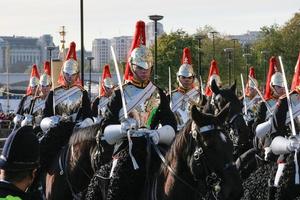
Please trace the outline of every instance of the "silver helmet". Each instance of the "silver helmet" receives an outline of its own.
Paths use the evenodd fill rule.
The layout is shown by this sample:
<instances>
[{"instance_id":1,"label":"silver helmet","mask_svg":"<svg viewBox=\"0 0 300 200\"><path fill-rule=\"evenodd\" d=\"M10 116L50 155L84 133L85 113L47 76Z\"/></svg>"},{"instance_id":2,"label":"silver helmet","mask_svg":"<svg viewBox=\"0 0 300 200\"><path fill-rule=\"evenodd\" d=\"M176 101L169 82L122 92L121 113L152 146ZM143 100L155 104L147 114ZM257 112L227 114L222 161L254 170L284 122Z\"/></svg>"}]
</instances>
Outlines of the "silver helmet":
<instances>
[{"instance_id":1,"label":"silver helmet","mask_svg":"<svg viewBox=\"0 0 300 200\"><path fill-rule=\"evenodd\" d=\"M153 60L152 55L150 50L145 47L147 46L141 45L140 46L135 48L131 53L130 58L130 63L131 69L133 65L135 65L144 69L150 69L152 66ZM132 70L133 72L133 69Z\"/></svg>"},{"instance_id":2,"label":"silver helmet","mask_svg":"<svg viewBox=\"0 0 300 200\"><path fill-rule=\"evenodd\" d=\"M29 85L31 87L35 87L39 85L39 79L36 77L34 76L30 78Z\"/></svg>"},{"instance_id":3,"label":"silver helmet","mask_svg":"<svg viewBox=\"0 0 300 200\"><path fill-rule=\"evenodd\" d=\"M195 73L194 73L192 65L188 64L189 63L185 63L181 65L177 73L177 77L178 76L190 77L195 75Z\"/></svg>"},{"instance_id":4,"label":"silver helmet","mask_svg":"<svg viewBox=\"0 0 300 200\"><path fill-rule=\"evenodd\" d=\"M41 85L39 86L50 86L52 82L51 83L51 78L48 74L44 73L40 78L39 84Z\"/></svg>"},{"instance_id":5,"label":"silver helmet","mask_svg":"<svg viewBox=\"0 0 300 200\"><path fill-rule=\"evenodd\" d=\"M277 71L277 72L274 73L271 78L270 85L271 86L277 86L284 87L283 78L283 77L282 73Z\"/></svg>"},{"instance_id":6,"label":"silver helmet","mask_svg":"<svg viewBox=\"0 0 300 200\"><path fill-rule=\"evenodd\" d=\"M110 77L106 77L103 81L104 86L111 89L111 88L115 87L114 86L112 79Z\"/></svg>"},{"instance_id":7,"label":"silver helmet","mask_svg":"<svg viewBox=\"0 0 300 200\"><path fill-rule=\"evenodd\" d=\"M71 58L67 60L66 60L63 65L63 72L68 74L71 75L75 74L79 72L79 69L77 61L72 58Z\"/></svg>"}]
</instances>

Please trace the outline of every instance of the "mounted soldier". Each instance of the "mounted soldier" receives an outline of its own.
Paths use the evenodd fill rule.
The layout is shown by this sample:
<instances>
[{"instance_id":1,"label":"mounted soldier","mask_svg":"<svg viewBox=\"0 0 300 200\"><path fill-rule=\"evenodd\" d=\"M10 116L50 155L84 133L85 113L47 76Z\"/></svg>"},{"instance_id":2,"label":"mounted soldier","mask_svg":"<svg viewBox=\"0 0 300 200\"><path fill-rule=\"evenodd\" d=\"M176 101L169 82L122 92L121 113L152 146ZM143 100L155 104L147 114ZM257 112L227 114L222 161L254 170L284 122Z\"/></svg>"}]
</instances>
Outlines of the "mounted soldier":
<instances>
[{"instance_id":1,"label":"mounted soldier","mask_svg":"<svg viewBox=\"0 0 300 200\"><path fill-rule=\"evenodd\" d=\"M104 195L106 200L125 199L137 200L141 198L144 187L151 176L146 176L154 170L158 170L159 164L158 160L153 161L155 153L151 153L151 159L149 158L151 149L147 148L147 144L151 143L158 144L170 145L175 136L176 124L176 120L169 106L169 102L164 92L150 81L150 77L152 66L152 57L150 52L145 45L145 23L139 20L136 25L136 29L132 44L130 57L126 66L125 75L126 84L122 86L124 93L121 93L121 88L114 91L106 111L102 129L103 130L104 138L110 144L115 146L115 151L113 155L113 160L109 166L104 166L98 171L95 174L90 185L101 182L98 180L107 181L108 188ZM127 112L124 114L124 106L122 109L122 95L124 96ZM93 198L90 196L97 195L94 191L88 192L88 198ZM109 180L104 180L99 177L108 176ZM151 166L151 172L149 172L149 166ZM128 118L125 117L128 113Z\"/></svg>"},{"instance_id":2,"label":"mounted soldier","mask_svg":"<svg viewBox=\"0 0 300 200\"><path fill-rule=\"evenodd\" d=\"M249 72L249 77L251 77L251 81L248 77L248 79L245 90L245 104L243 110L245 121L247 121L247 125L251 128L255 118L256 118L258 107L259 103L261 99L257 92L256 87L258 90L258 81L256 80L254 67L250 67ZM245 110L246 108L247 110L247 111Z\"/></svg>"},{"instance_id":3,"label":"mounted soldier","mask_svg":"<svg viewBox=\"0 0 300 200\"><path fill-rule=\"evenodd\" d=\"M42 121L43 110L45 106L45 101L51 89L52 84L51 77L51 73L50 62L45 60L44 65L44 72L41 76L39 82L39 94L33 99L32 99L30 107L30 112L25 118L22 122L22 126L27 125L33 125L35 132L40 131L41 131L39 127L40 125L41 119ZM35 127L36 128L38 129L36 131Z\"/></svg>"},{"instance_id":4,"label":"mounted soldier","mask_svg":"<svg viewBox=\"0 0 300 200\"><path fill-rule=\"evenodd\" d=\"M269 70L266 84L265 95L264 94L265 101L262 101L259 105L257 116L253 125L253 129L256 135L256 139L260 139L259 142L256 140L256 145L259 149L262 148L265 160L270 160L269 156L272 156L269 151L271 150L269 146L271 142L274 135L271 137L267 130L268 128L272 127L273 122L273 116L272 118L273 113L276 108L276 105L280 97L285 93L283 81L283 76L281 72L280 67L277 63L276 58L272 56L269 63Z\"/></svg>"},{"instance_id":5,"label":"mounted soldier","mask_svg":"<svg viewBox=\"0 0 300 200\"><path fill-rule=\"evenodd\" d=\"M99 96L93 101L92 106L92 112L94 119L97 118L96 122L97 121L101 121L103 119L105 111L106 111L108 102L109 102L111 96L115 87L114 82L113 84L112 77L110 71L109 65L105 65L104 68L102 75L102 77L99 88Z\"/></svg>"},{"instance_id":6,"label":"mounted soldier","mask_svg":"<svg viewBox=\"0 0 300 200\"><path fill-rule=\"evenodd\" d=\"M29 80L29 84L26 91L26 95L22 98L20 104L19 102L18 110L17 110L15 118L13 120L15 124L15 126L20 125L21 125L21 123L24 118L25 114L29 114L30 110L30 107L32 99L36 96L38 92L38 88L40 76L36 65L35 64L32 66L31 75Z\"/></svg>"},{"instance_id":7,"label":"mounted soldier","mask_svg":"<svg viewBox=\"0 0 300 200\"><path fill-rule=\"evenodd\" d=\"M200 92L195 86L195 74L192 66L190 49L188 48L184 48L181 63L181 65L177 73L177 79L179 86L176 90L172 91L171 95L171 109L172 111L175 115L177 122L177 129L178 131L182 129L186 124L186 122L190 119L189 112L191 104L195 104L199 102L200 96Z\"/></svg>"},{"instance_id":8,"label":"mounted soldier","mask_svg":"<svg viewBox=\"0 0 300 200\"><path fill-rule=\"evenodd\" d=\"M52 161L52 156L56 155L61 147L54 144L55 143L64 143L62 141L68 141L68 139L72 133L72 131L68 132L63 132L65 135L57 136L62 133L56 132L47 132L52 128L57 126L60 121L66 121L70 122L79 127L85 127L91 125L93 122L91 118L91 111L90 102L87 91L81 86L81 82L79 78L79 70L77 61L76 56L76 46L74 42L71 42L69 50L66 59L62 67L59 77L58 82L61 85L50 92L46 99L45 106L43 113L43 119L40 124L41 128L45 134L41 141L41 163L42 167L43 167ZM54 145L58 149L52 149ZM61 140L61 141L56 141L54 138Z\"/></svg>"}]
</instances>

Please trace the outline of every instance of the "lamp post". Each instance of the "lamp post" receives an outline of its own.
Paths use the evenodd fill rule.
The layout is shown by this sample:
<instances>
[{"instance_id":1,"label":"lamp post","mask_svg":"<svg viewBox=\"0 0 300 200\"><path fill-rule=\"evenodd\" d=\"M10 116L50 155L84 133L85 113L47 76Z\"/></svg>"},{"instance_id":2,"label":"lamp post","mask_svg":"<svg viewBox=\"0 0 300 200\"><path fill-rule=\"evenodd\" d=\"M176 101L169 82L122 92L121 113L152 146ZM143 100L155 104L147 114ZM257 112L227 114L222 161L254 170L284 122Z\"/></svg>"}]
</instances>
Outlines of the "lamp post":
<instances>
[{"instance_id":1,"label":"lamp post","mask_svg":"<svg viewBox=\"0 0 300 200\"><path fill-rule=\"evenodd\" d=\"M155 28L154 32L155 30L154 34L155 32L155 55L154 70L154 83L156 83L158 78L157 69L157 22L162 19L163 19L163 16L159 15L150 15L149 18L150 20L154 21Z\"/></svg>"},{"instance_id":2,"label":"lamp post","mask_svg":"<svg viewBox=\"0 0 300 200\"><path fill-rule=\"evenodd\" d=\"M262 56L263 54L264 62L264 83L266 83L266 79L267 73L266 75L267 71L266 73L267 60L267 56L269 52L270 51L264 50L262 51L261 52Z\"/></svg>"},{"instance_id":3,"label":"lamp post","mask_svg":"<svg viewBox=\"0 0 300 200\"><path fill-rule=\"evenodd\" d=\"M198 40L198 69L197 73L198 71L197 77L200 78L198 77L202 76L202 66L201 68L202 63L202 59L201 44L201 40L205 38L204 37L203 35L196 35L195 38L196 39Z\"/></svg>"},{"instance_id":4,"label":"lamp post","mask_svg":"<svg viewBox=\"0 0 300 200\"><path fill-rule=\"evenodd\" d=\"M83 0L80 0L80 19L81 41L81 83L83 87L84 85L84 18L83 14L84 16L83 7Z\"/></svg>"},{"instance_id":5,"label":"lamp post","mask_svg":"<svg viewBox=\"0 0 300 200\"><path fill-rule=\"evenodd\" d=\"M228 69L228 82L230 86L231 84L231 64L232 56L233 48L225 48L224 51L227 55Z\"/></svg>"},{"instance_id":6,"label":"lamp post","mask_svg":"<svg viewBox=\"0 0 300 200\"><path fill-rule=\"evenodd\" d=\"M56 48L53 46L47 46L46 48L48 52L49 50L49 56L50 68L52 72L51 66L52 64L52 51Z\"/></svg>"},{"instance_id":7,"label":"lamp post","mask_svg":"<svg viewBox=\"0 0 300 200\"><path fill-rule=\"evenodd\" d=\"M234 39L236 38L232 39L233 43L233 57L232 61L233 73L233 79L236 80L236 70L235 67L236 69L235 64L236 48L236 43L238 40L239 39Z\"/></svg>"},{"instance_id":8,"label":"lamp post","mask_svg":"<svg viewBox=\"0 0 300 200\"><path fill-rule=\"evenodd\" d=\"M212 34L213 40L213 59L215 59L215 39L214 41L215 37L215 35L219 32L215 31L211 31L213 32L209 32Z\"/></svg>"},{"instance_id":9,"label":"lamp post","mask_svg":"<svg viewBox=\"0 0 300 200\"><path fill-rule=\"evenodd\" d=\"M92 64L92 60L95 58L91 56L89 56L85 58L89 61L89 68L90 66L89 71L89 83L88 87L90 98L92 97L91 90L91 78Z\"/></svg>"}]
</instances>

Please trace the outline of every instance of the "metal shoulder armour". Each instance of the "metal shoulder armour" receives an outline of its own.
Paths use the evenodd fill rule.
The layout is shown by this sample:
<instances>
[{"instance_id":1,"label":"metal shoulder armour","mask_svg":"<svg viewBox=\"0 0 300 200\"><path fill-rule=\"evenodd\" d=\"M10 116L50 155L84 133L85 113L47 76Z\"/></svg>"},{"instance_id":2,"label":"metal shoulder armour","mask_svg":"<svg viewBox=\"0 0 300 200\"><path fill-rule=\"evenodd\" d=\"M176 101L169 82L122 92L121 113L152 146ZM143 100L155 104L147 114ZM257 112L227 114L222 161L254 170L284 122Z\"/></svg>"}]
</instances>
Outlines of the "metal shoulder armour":
<instances>
[{"instance_id":1,"label":"metal shoulder armour","mask_svg":"<svg viewBox=\"0 0 300 200\"><path fill-rule=\"evenodd\" d=\"M68 117L71 116L74 122L76 118L80 108L81 108L82 104L83 91L81 87L74 86L72 87L67 89L62 87L55 89L54 93L55 107L56 115L60 115L64 117Z\"/></svg>"},{"instance_id":2,"label":"metal shoulder armour","mask_svg":"<svg viewBox=\"0 0 300 200\"><path fill-rule=\"evenodd\" d=\"M159 105L160 105L160 98L159 89L154 85L153 85L150 81L151 85L149 85L145 88L139 88L133 85L129 84L125 85L124 88L124 93L126 104L128 115L128 116L133 118L137 120L139 128L150 127L152 120L152 118L155 114ZM122 119L121 112L122 114L123 108L122 110L121 108L119 117Z\"/></svg>"},{"instance_id":3,"label":"metal shoulder armour","mask_svg":"<svg viewBox=\"0 0 300 200\"><path fill-rule=\"evenodd\" d=\"M193 89L186 93L182 93L178 91L174 92L172 95L172 105L171 109L175 116L177 123L177 129L179 130L183 128L189 119L191 105L196 103L199 102L200 98L200 93L195 89Z\"/></svg>"},{"instance_id":4,"label":"metal shoulder armour","mask_svg":"<svg viewBox=\"0 0 300 200\"><path fill-rule=\"evenodd\" d=\"M107 109L107 106L111 98L109 97L107 97L103 96L99 98L98 111L98 117L104 117L104 114Z\"/></svg>"},{"instance_id":5,"label":"metal shoulder armour","mask_svg":"<svg viewBox=\"0 0 300 200\"><path fill-rule=\"evenodd\" d=\"M43 111L45 107L45 99L40 98L36 98L35 101L33 109L32 114L34 118L34 124L35 126L39 126L42 119L43 113Z\"/></svg>"}]
</instances>

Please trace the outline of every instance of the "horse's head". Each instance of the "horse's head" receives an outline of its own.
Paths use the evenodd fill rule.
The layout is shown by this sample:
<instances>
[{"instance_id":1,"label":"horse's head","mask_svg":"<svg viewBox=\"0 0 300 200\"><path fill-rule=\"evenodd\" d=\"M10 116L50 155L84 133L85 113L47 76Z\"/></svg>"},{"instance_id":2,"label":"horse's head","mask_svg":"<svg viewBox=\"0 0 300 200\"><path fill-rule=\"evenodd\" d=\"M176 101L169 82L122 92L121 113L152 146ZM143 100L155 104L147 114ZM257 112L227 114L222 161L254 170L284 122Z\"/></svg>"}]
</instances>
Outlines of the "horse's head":
<instances>
[{"instance_id":1,"label":"horse's head","mask_svg":"<svg viewBox=\"0 0 300 200\"><path fill-rule=\"evenodd\" d=\"M234 112L241 112L242 106L242 105L235 93L236 91L236 81L231 87L227 88L219 88L214 80L213 79L211 86L211 88L214 94L213 97L213 101L216 107L219 111L229 102L233 104L231 104L232 109L234 109Z\"/></svg>"},{"instance_id":2,"label":"horse's head","mask_svg":"<svg viewBox=\"0 0 300 200\"><path fill-rule=\"evenodd\" d=\"M199 111L196 106L193 106L191 112L192 117L191 134L192 135L191 148L192 148L188 162L194 179L203 183L210 192L215 195L219 195L223 199L234 199L233 193L236 193L236 189L241 187L241 181L233 160L233 145L231 140L218 128L224 121L224 117L227 113L229 109L224 109L216 116L210 114L206 114Z\"/></svg>"}]
</instances>

